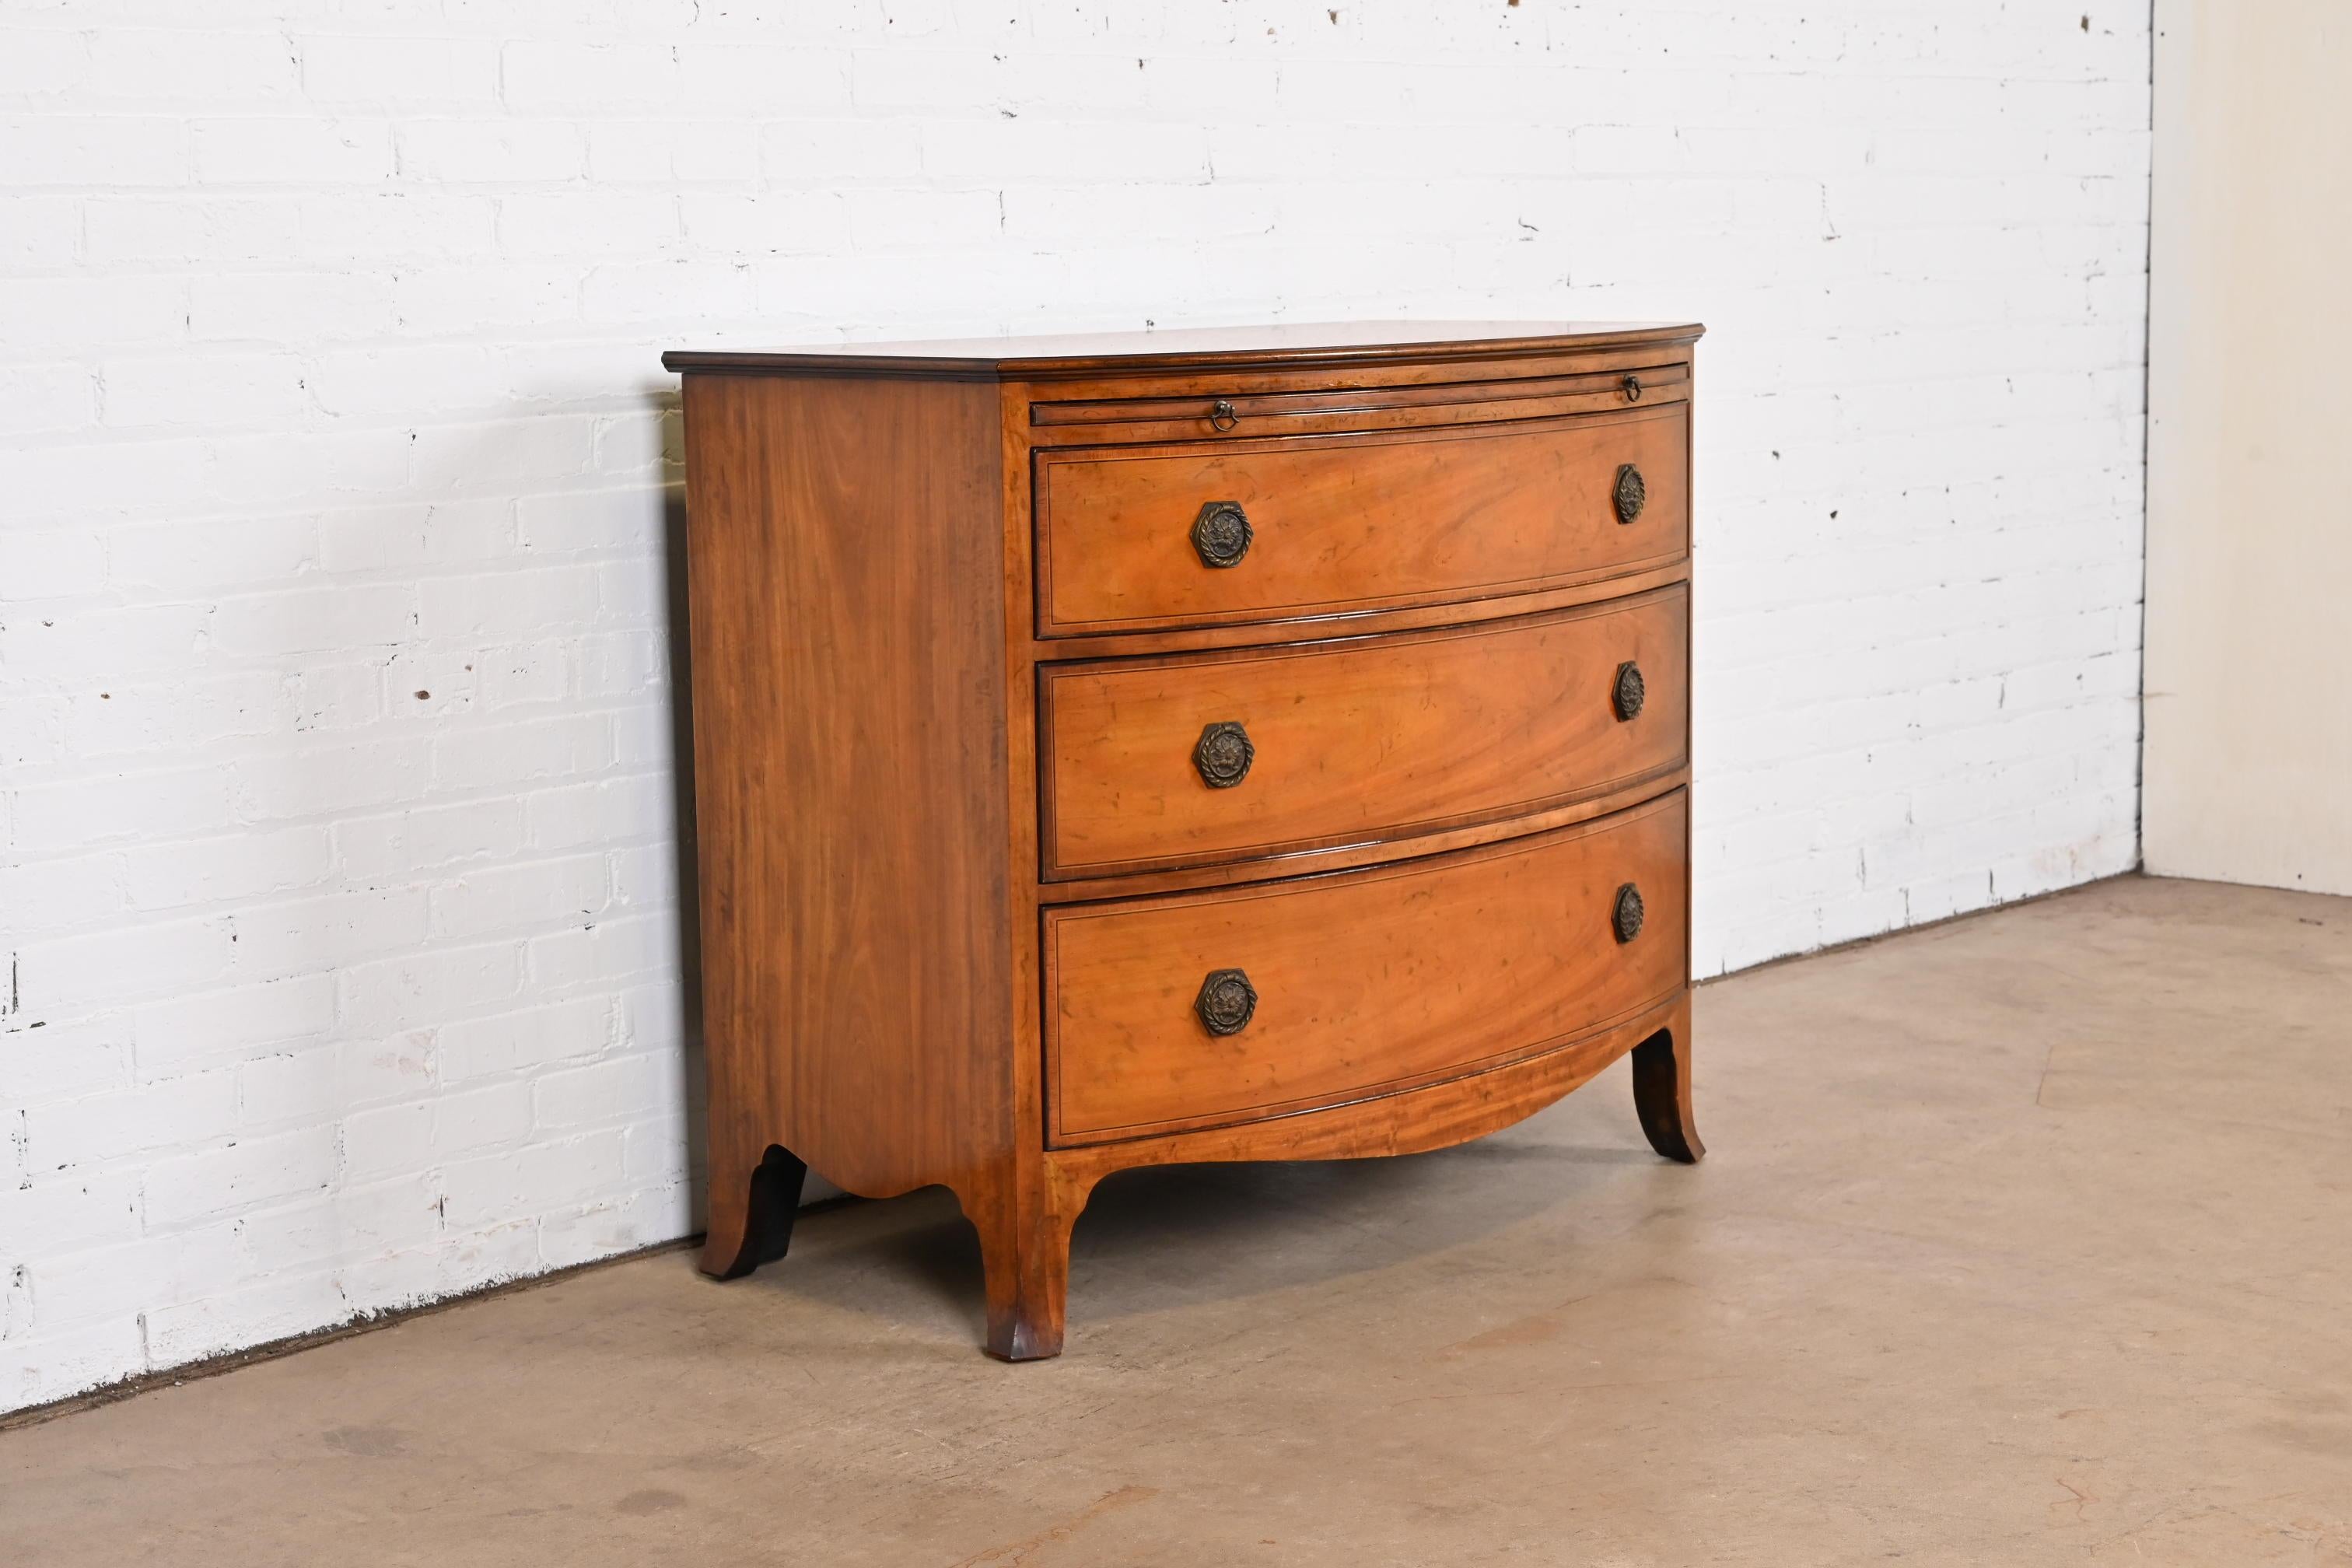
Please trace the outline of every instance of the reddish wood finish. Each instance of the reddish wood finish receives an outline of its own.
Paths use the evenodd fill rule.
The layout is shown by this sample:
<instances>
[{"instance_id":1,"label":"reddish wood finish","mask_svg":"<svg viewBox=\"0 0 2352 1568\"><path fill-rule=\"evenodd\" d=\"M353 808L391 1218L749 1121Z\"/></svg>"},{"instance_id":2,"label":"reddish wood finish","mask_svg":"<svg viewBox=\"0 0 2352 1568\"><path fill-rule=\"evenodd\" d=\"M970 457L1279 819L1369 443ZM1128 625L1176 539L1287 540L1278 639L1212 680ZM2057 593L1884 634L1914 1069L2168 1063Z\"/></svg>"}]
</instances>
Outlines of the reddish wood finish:
<instances>
[{"instance_id":1,"label":"reddish wood finish","mask_svg":"<svg viewBox=\"0 0 2352 1568\"><path fill-rule=\"evenodd\" d=\"M752 1227L752 1181L771 1145L780 1145L848 1191L879 1197L940 1182L964 1188L1007 1157L1013 1142L1008 1031L1011 999L1003 652L996 581L994 397L985 389L952 384L694 376L687 384L693 715L705 1032L709 1085L710 1210L704 1265L722 1274L740 1265ZM932 454L926 465L891 460L905 449Z\"/></svg>"},{"instance_id":2,"label":"reddish wood finish","mask_svg":"<svg viewBox=\"0 0 2352 1568\"><path fill-rule=\"evenodd\" d=\"M1047 1064L1053 1142L1067 1143L1231 1123L1402 1089L1542 1050L1672 996L1687 976L1683 902L1684 797L1678 794L1593 824L1402 866L1202 894L1055 909L1045 919ZM1210 1038L1192 1009L1205 976L1230 968L1244 972L1258 995L1255 1015L1238 1034ZM1623 942L1612 931L1612 903L1622 885L1639 888L1646 910L1641 933Z\"/></svg>"},{"instance_id":3,"label":"reddish wood finish","mask_svg":"<svg viewBox=\"0 0 2352 1568\"><path fill-rule=\"evenodd\" d=\"M1532 419L1687 401L1687 364L1674 363L1466 383L1415 383L1308 392L1242 392L1234 396L1149 397L1061 400L1031 405L1032 437L1041 444L1246 439Z\"/></svg>"},{"instance_id":4,"label":"reddish wood finish","mask_svg":"<svg viewBox=\"0 0 2352 1568\"><path fill-rule=\"evenodd\" d=\"M1616 349L1688 346L1703 331L1695 325L1575 322L1389 321L995 337L873 345L841 343L769 352L674 351L663 355L664 367L674 372L758 373L1044 382L1136 378L1191 373L1214 378L1257 370L1296 377L1320 369L1359 370L1528 360L1558 353L1588 357Z\"/></svg>"},{"instance_id":5,"label":"reddish wood finish","mask_svg":"<svg viewBox=\"0 0 2352 1568\"><path fill-rule=\"evenodd\" d=\"M1437 1147L1507 1126L1631 1051L1641 1123L1662 1154L1693 1159L1687 999L1687 407L1692 328L1395 324L665 358L687 374L693 715L712 1173L704 1268L732 1276L782 1254L803 1165L870 1197L944 1183L981 1235L991 1352L1024 1360L1061 1350L1071 1226L1102 1174L1169 1161L1349 1157ZM1259 763L1220 803L1186 773L1203 690L1249 700ZM1237 938L1261 954L1265 1011L1237 1035L1213 1037L1190 1013L1202 967ZM1246 498L1259 537L1241 567L1213 574L1186 539L1200 500ZM1644 710L1622 723L1604 705L1622 643L1644 670ZM1641 464L1649 501L1630 528L1609 509L1617 463ZM1621 946L1608 926L1618 877L1643 889L1643 932Z\"/></svg>"},{"instance_id":6,"label":"reddish wood finish","mask_svg":"<svg viewBox=\"0 0 2352 1568\"><path fill-rule=\"evenodd\" d=\"M1045 636L1268 620L1528 591L1601 577L1677 559L1688 549L1685 406L1669 404L1571 420L1444 426L1359 437L1058 451L1037 457L1039 631ZM1231 567L1205 565L1189 537L1202 507L1221 500L1240 505L1255 532L1245 557ZM1634 521L1622 523L1612 503L1612 486L1625 463L1642 472L1648 498Z\"/></svg>"},{"instance_id":7,"label":"reddish wood finish","mask_svg":"<svg viewBox=\"0 0 2352 1568\"><path fill-rule=\"evenodd\" d=\"M1682 765L1686 732L1687 594L1680 589L1533 618L1339 643L1049 667L1041 683L1046 877L1055 879L1242 858L1340 844L1386 843L1475 821L1528 814L1659 776ZM1231 787L1210 788L1193 763L1194 746L1208 725L1242 723L1255 751L1247 776ZM1624 664L1639 668L1647 695L1634 717L1620 718L1612 693Z\"/></svg>"}]
</instances>

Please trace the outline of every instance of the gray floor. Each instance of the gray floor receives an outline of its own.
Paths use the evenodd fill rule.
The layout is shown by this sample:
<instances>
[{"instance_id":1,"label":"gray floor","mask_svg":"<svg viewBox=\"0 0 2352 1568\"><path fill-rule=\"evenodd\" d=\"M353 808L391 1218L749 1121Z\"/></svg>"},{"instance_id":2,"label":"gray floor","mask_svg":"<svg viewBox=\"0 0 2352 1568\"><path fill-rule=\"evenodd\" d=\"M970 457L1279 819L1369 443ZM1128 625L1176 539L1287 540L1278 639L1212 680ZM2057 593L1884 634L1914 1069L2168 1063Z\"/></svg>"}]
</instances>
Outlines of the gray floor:
<instances>
[{"instance_id":1,"label":"gray floor","mask_svg":"<svg viewBox=\"0 0 2352 1568\"><path fill-rule=\"evenodd\" d=\"M645 1258L0 1436L0 1558L50 1568L145 1563L1010 1564L1447 1563L2352 1563L2352 901L2133 879L1711 985L1698 997L1698 1113L1712 1156L1695 1171L1656 1162L1639 1137L1622 1065L1558 1108L1478 1144L1402 1161L1144 1173L1108 1183L1077 1229L1067 1356L1014 1368L982 1357L976 1248L943 1194L812 1215L787 1262L730 1287L701 1280L682 1251Z\"/></svg>"}]
</instances>

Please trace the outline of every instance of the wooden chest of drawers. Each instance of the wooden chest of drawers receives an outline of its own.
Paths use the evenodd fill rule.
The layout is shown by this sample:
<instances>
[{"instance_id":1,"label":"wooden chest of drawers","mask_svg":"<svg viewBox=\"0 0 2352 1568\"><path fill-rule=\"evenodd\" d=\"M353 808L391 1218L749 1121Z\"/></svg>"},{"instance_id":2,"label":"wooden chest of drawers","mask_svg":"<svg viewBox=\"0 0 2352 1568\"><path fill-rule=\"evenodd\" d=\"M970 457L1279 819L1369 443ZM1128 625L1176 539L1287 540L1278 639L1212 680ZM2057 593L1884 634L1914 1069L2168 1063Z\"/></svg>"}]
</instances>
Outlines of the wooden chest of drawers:
<instances>
[{"instance_id":1,"label":"wooden chest of drawers","mask_svg":"<svg viewBox=\"0 0 2352 1568\"><path fill-rule=\"evenodd\" d=\"M947 1184L981 1235L991 1352L1019 1360L1061 1350L1071 1225L1101 1176L1147 1163L1389 1154L1455 1143L1526 1117L1631 1051L1640 1121L1661 1154L1692 1161L1687 977L1690 327L1401 323L665 357L685 377L694 757L710 1175L705 1269L726 1278L782 1255L807 1168L868 1197Z\"/></svg>"}]
</instances>

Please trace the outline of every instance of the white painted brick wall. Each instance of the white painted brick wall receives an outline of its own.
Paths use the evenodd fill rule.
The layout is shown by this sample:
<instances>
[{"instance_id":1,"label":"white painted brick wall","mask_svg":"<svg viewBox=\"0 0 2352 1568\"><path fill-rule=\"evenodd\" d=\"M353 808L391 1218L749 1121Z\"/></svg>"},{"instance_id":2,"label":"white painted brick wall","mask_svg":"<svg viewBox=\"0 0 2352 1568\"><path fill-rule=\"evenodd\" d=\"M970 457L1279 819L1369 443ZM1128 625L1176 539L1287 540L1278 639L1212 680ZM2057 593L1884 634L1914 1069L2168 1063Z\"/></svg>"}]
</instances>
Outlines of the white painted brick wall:
<instances>
[{"instance_id":1,"label":"white painted brick wall","mask_svg":"<svg viewBox=\"0 0 2352 1568\"><path fill-rule=\"evenodd\" d=\"M1396 314L1700 319L1697 968L1705 974L2126 868L2135 846L2148 42L2144 5L1759 0L1744 6L1140 0L846 0L836 5L541 0L392 8L285 0L24 0L0 10L0 1408L691 1229L672 820L663 510L678 482L667 346Z\"/></svg>"}]
</instances>

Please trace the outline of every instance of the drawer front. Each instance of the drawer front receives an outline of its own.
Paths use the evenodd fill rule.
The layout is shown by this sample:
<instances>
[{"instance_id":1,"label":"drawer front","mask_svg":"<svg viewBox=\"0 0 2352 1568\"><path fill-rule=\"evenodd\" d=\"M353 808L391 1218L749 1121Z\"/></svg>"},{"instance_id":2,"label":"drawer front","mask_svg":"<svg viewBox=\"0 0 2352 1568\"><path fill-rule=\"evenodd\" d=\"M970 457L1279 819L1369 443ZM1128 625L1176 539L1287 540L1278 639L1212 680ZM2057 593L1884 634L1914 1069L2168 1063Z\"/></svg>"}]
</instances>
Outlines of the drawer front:
<instances>
[{"instance_id":1,"label":"drawer front","mask_svg":"<svg viewBox=\"0 0 2352 1568\"><path fill-rule=\"evenodd\" d=\"M1687 400L1691 385L1687 361L1465 383L1424 383L1311 391L1295 390L1033 402L1032 428L1052 440L1252 440L1269 437L1527 419L1611 410L1633 403L1657 404Z\"/></svg>"},{"instance_id":2,"label":"drawer front","mask_svg":"<svg viewBox=\"0 0 2352 1568\"><path fill-rule=\"evenodd\" d=\"M1673 560L1687 550L1687 405L1675 404L1571 419L1275 441L1040 451L1034 455L1039 634L1047 637L1320 616L1568 585Z\"/></svg>"},{"instance_id":3,"label":"drawer front","mask_svg":"<svg viewBox=\"0 0 2352 1568\"><path fill-rule=\"evenodd\" d=\"M1686 795L1679 790L1647 805L1570 829L1411 864L1235 890L1051 910L1045 916L1049 1088L1055 1141L1071 1144L1250 1121L1410 1088L1543 1051L1667 997L1686 979ZM1630 885L1643 906L1638 929L1621 941L1619 916Z\"/></svg>"},{"instance_id":4,"label":"drawer front","mask_svg":"<svg viewBox=\"0 0 2352 1568\"><path fill-rule=\"evenodd\" d=\"M1625 601L1471 626L1291 647L1046 667L1040 679L1043 874L1049 879L1211 863L1337 845L1383 841L1517 815L1594 795L1683 765L1687 735L1687 590L1680 585Z\"/></svg>"}]
</instances>

